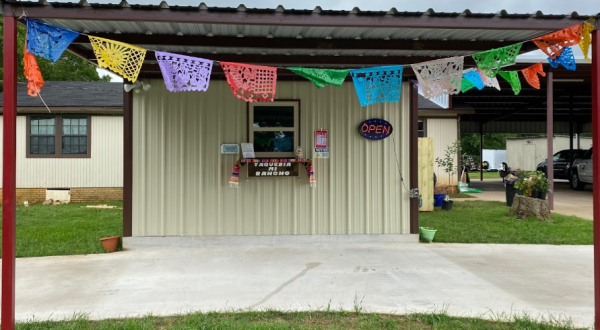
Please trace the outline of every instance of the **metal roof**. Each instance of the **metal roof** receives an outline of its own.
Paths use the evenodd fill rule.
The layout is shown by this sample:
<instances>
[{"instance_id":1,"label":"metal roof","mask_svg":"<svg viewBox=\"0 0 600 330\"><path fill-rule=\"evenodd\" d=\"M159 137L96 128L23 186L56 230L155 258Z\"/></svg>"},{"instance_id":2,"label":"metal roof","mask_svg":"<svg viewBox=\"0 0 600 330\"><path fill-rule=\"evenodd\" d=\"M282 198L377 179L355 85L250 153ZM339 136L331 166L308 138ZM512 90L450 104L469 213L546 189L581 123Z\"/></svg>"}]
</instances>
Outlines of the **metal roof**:
<instances>
[{"instance_id":1,"label":"metal roof","mask_svg":"<svg viewBox=\"0 0 600 330\"><path fill-rule=\"evenodd\" d=\"M397 39L424 40L436 40L451 41L455 40L472 41L520 41L530 39L554 31L554 29L524 30L493 30L471 29L439 29L417 28L384 28L374 27L370 28L343 26L337 27L305 26L252 25L234 24L206 24L171 22L138 22L48 19L48 22L81 32L90 33L106 32L111 33L127 33L161 35L175 35L182 36L189 35L212 36L239 37L299 38L334 39L360 39L393 40Z\"/></svg>"},{"instance_id":2,"label":"metal roof","mask_svg":"<svg viewBox=\"0 0 600 330\"><path fill-rule=\"evenodd\" d=\"M286 64L286 59L280 56L312 56L312 60L288 63L294 65L311 63L333 67L345 66L416 63L443 57L462 56L531 39L571 25L600 14L581 15L576 12L566 15L547 15L540 11L532 14L511 14L504 10L497 13L474 13L469 10L461 12L437 12L432 9L421 12L403 12L393 8L383 11L363 11L357 7L350 10L324 10L321 6L310 10L285 9L282 5L275 8L250 8L242 4L236 8L226 7L209 7L204 2L196 6L171 6L166 1L149 5L131 4L125 1L115 4L90 3L85 0L75 3L7 0L5 10L12 10L12 15L19 16L25 11L29 17L44 19L50 23L84 33L119 41L132 43L148 49L187 54L217 60L223 55L267 55L263 58L257 57L243 62L272 65ZM94 62L89 42L85 36L80 36L70 49ZM530 43L523 46L522 52L536 50L535 44ZM340 63L335 57L353 58ZM149 54L147 64L153 64L153 55ZM277 57L278 63L268 56ZM224 61L237 61L227 57Z\"/></svg>"}]
</instances>

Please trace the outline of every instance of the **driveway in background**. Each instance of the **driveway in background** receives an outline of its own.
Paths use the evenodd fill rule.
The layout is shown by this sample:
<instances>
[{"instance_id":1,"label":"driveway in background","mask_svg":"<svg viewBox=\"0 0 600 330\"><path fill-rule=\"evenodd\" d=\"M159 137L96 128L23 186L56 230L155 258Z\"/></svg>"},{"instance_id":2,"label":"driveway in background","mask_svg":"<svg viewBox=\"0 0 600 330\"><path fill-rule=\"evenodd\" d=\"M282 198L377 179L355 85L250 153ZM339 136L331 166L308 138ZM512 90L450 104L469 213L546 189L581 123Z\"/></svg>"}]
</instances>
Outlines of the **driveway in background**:
<instances>
[{"instance_id":1,"label":"driveway in background","mask_svg":"<svg viewBox=\"0 0 600 330\"><path fill-rule=\"evenodd\" d=\"M568 180L555 180L554 185L555 196L554 197L554 212L566 215L572 215L591 220L593 219L593 200L592 191L593 185L586 185L585 190L581 191L575 191L570 189ZM484 179L484 181L479 181L478 173L470 173L471 180L469 184L469 188L476 188L480 189L484 192L480 194L475 193L469 194L480 200L506 202L505 189L502 179ZM474 199L453 199L456 201L472 200Z\"/></svg>"}]
</instances>

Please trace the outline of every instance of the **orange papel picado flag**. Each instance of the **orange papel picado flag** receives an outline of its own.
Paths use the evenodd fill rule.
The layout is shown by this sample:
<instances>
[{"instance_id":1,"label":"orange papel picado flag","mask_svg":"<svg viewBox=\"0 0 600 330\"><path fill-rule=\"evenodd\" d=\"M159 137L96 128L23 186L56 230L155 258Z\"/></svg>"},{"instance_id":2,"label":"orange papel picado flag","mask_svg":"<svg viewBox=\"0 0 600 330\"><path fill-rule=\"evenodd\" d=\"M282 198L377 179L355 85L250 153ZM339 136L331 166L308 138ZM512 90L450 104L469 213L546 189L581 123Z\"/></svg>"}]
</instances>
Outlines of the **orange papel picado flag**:
<instances>
[{"instance_id":1,"label":"orange papel picado flag","mask_svg":"<svg viewBox=\"0 0 600 330\"><path fill-rule=\"evenodd\" d=\"M28 96L36 97L40 91L41 87L44 86L44 81L42 76L38 65L35 56L27 51L27 45L25 42L24 53L24 75L28 82Z\"/></svg>"},{"instance_id":2,"label":"orange papel picado flag","mask_svg":"<svg viewBox=\"0 0 600 330\"><path fill-rule=\"evenodd\" d=\"M543 67L542 62L541 62L529 67L522 70L521 71L526 80L530 85L536 89L540 89L540 82L538 76L539 73L542 76L546 76L545 72L543 71Z\"/></svg>"}]
</instances>

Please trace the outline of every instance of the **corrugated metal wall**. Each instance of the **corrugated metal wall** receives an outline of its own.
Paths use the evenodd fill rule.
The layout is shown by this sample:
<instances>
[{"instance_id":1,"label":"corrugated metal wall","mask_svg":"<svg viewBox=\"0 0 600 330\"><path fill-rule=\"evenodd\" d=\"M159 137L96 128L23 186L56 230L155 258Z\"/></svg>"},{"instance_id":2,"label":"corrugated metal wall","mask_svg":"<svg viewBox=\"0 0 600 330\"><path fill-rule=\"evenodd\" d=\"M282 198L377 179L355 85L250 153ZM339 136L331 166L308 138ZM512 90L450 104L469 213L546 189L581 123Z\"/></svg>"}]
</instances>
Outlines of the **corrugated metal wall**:
<instances>
[{"instance_id":1,"label":"corrugated metal wall","mask_svg":"<svg viewBox=\"0 0 600 330\"><path fill-rule=\"evenodd\" d=\"M17 188L63 188L86 187L123 187L123 121L121 116L93 116L91 120L91 158L26 158L26 116L17 116ZM2 142L2 125L0 125L0 145ZM3 155L0 152L0 163Z\"/></svg>"},{"instance_id":2,"label":"corrugated metal wall","mask_svg":"<svg viewBox=\"0 0 600 330\"><path fill-rule=\"evenodd\" d=\"M444 158L447 147L453 143L458 139L458 125L457 118L445 119L427 118L427 137L433 138L434 144L434 148L433 159ZM434 162L434 170L437 177L437 182L442 185L457 185L458 174L452 175L449 180L448 174L446 173Z\"/></svg>"},{"instance_id":3,"label":"corrugated metal wall","mask_svg":"<svg viewBox=\"0 0 600 330\"><path fill-rule=\"evenodd\" d=\"M547 158L547 142L546 138L523 138L521 139L507 139L507 164L514 170L520 170L531 171L536 170L538 164ZM553 153L555 153L562 150L569 149L570 146L568 137L554 137L553 144ZM592 140L589 138L584 138L580 139L580 149L589 149L592 144ZM573 141L574 148L577 148L577 142L575 138ZM531 140L531 143L526 142Z\"/></svg>"},{"instance_id":4,"label":"corrugated metal wall","mask_svg":"<svg viewBox=\"0 0 600 330\"><path fill-rule=\"evenodd\" d=\"M154 80L151 92L134 94L133 197L133 236L265 235L300 234L386 234L409 233L409 199L401 181L394 149L397 153L405 184L408 188L408 130L409 102L408 85L404 85L401 103L380 104L361 108L352 83L346 83L340 88L330 86L318 89L310 82L279 82L277 88L277 99L301 99L301 140L305 155L312 155L314 129L328 129L331 150L330 159L317 159L313 162L318 188L310 188L306 172L301 170L300 178L256 178L246 181L246 167L240 170L240 189L229 188L228 181L238 155L220 155L220 144L246 142L246 103L234 97L225 81L212 81L208 93L169 93L161 80ZM368 118L384 118L395 126L392 136L382 141L367 140L358 135L358 124Z\"/></svg>"}]
</instances>

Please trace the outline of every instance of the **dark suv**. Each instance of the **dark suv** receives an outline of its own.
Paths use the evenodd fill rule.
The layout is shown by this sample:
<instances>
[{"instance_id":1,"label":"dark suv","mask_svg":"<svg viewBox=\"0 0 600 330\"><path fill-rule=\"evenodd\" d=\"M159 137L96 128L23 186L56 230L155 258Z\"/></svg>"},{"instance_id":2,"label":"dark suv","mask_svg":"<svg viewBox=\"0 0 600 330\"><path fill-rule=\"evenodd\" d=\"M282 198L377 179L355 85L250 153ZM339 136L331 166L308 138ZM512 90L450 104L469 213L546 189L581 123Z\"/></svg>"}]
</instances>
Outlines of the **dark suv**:
<instances>
[{"instance_id":1,"label":"dark suv","mask_svg":"<svg viewBox=\"0 0 600 330\"><path fill-rule=\"evenodd\" d=\"M553 158L554 176L555 179L570 179L570 169L572 164L575 159L580 158L585 154L587 150L579 149L573 149L573 157L571 158L570 149L565 149L567 150L562 150L554 154ZM547 159L537 165L537 171L542 171L547 175Z\"/></svg>"}]
</instances>

